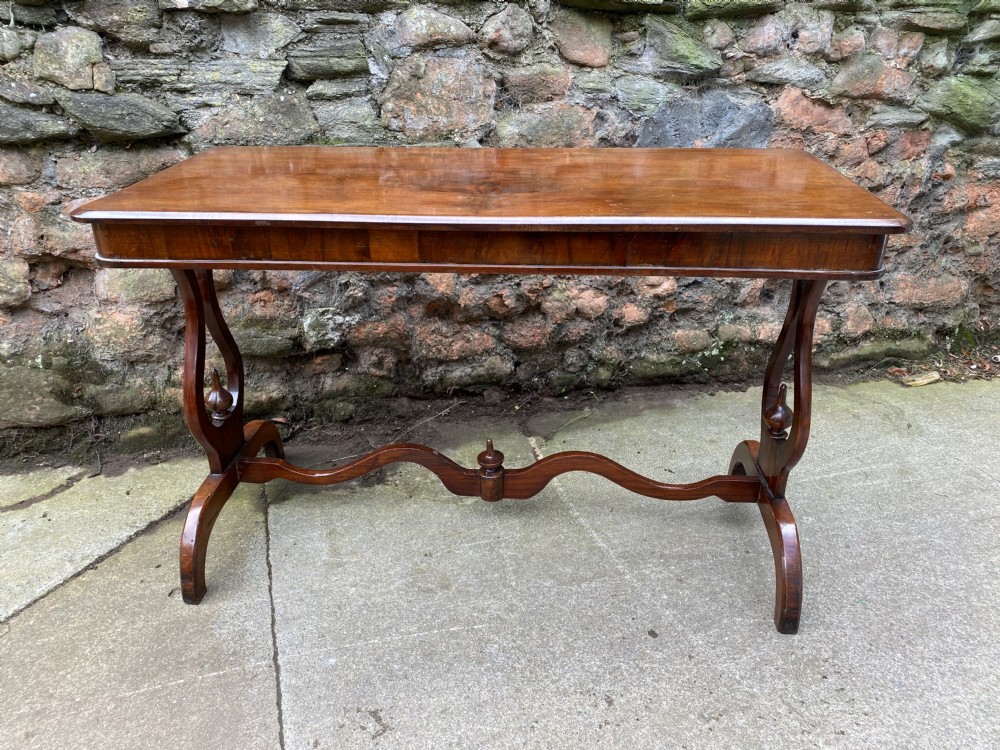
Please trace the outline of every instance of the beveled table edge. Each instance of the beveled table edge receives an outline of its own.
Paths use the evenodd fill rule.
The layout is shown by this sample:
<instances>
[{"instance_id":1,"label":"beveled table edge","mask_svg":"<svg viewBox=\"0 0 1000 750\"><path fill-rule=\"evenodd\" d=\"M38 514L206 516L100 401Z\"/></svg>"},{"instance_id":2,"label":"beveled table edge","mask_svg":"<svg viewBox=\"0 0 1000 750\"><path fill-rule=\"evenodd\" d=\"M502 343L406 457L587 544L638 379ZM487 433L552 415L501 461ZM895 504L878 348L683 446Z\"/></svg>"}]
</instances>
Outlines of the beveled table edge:
<instances>
[{"instance_id":1,"label":"beveled table edge","mask_svg":"<svg viewBox=\"0 0 1000 750\"><path fill-rule=\"evenodd\" d=\"M702 267L643 266L485 264L460 264L447 262L405 263L343 261L206 260L128 259L106 257L98 253L94 256L100 266L111 268L149 268L227 270L353 271L366 272L433 273L455 273L465 275L496 275L500 274L523 275L626 276L664 275L675 276L723 278L770 278L839 281L863 281L876 280L886 273L885 267L861 270L783 269L746 267L736 268Z\"/></svg>"},{"instance_id":2,"label":"beveled table edge","mask_svg":"<svg viewBox=\"0 0 1000 750\"><path fill-rule=\"evenodd\" d=\"M477 217L352 214L292 214L216 213L140 211L87 211L85 205L70 213L70 218L78 222L96 224L100 223L157 225L202 224L242 226L324 228L337 229L381 227L390 226L394 229L418 229L440 231L587 231L678 232L682 231L707 232L736 231L750 233L782 231L801 233L857 233L898 234L906 232L912 224L911 220L893 222L877 219L767 219L740 217L588 217L585 221L579 216L538 217L534 216Z\"/></svg>"}]
</instances>

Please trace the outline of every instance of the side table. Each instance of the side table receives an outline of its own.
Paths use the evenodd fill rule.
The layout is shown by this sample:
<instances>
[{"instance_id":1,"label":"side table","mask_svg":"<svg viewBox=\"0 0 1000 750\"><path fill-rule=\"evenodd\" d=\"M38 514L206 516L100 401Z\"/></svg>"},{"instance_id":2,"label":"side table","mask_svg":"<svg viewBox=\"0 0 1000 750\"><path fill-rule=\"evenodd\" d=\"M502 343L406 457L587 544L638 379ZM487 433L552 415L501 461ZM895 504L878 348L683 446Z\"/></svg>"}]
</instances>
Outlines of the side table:
<instances>
[{"instance_id":1,"label":"side table","mask_svg":"<svg viewBox=\"0 0 1000 750\"><path fill-rule=\"evenodd\" d=\"M263 483L278 478L311 484L338 484L395 462L413 462L433 471L451 493L490 500L531 498L559 474L572 471L594 472L636 493L666 500L690 500L714 496L726 501L758 505L774 555L776 586L774 621L780 633L796 633L801 612L802 572L797 526L785 494L789 474L806 449L810 426L813 327L820 299L827 281L878 279L887 235L907 231L910 220L812 156L788 150L630 149L453 149L441 148L235 147L209 150L73 212L74 219L92 224L102 266L170 268L177 282L186 317L183 387L185 421L207 455L210 472L191 501L182 533L180 561L183 600L194 605L205 595L205 560L211 527L239 482ZM464 468L429 446L390 444L333 469L309 470L286 461L278 429L267 419L244 423L244 362L220 309L212 277L214 269L608 275L669 275L790 279L792 289L788 310L764 374L759 438L737 445L726 473L689 484L667 484L644 477L600 454L577 451L557 453L522 468L507 468L489 439L474 468ZM206 385L206 340L210 334L225 361L225 378L213 370ZM793 405L789 408L783 370L792 360Z\"/></svg>"}]
</instances>

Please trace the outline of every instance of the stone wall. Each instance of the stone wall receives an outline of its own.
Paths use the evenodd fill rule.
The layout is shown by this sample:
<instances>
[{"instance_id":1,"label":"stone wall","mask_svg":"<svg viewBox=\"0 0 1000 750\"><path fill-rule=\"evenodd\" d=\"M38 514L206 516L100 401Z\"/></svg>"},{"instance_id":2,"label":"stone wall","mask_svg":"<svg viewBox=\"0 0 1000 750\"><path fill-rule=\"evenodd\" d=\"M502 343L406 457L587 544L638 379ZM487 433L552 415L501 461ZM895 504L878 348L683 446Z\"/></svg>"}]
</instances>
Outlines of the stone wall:
<instances>
[{"instance_id":1,"label":"stone wall","mask_svg":"<svg viewBox=\"0 0 1000 750\"><path fill-rule=\"evenodd\" d=\"M94 415L123 415L178 403L181 313L170 275L159 271L111 271L96 269L90 229L67 220L68 210L216 144L448 144L458 146L659 146L778 147L810 150L916 220L914 232L892 241L884 281L831 285L819 318L820 358L830 365L861 356L926 351L934 338L995 325L1000 309L1000 0L827 0L801 3L771 0L526 0L524 4L451 0L429 4L392 0L4 0L0 13L0 427L53 425ZM679 278L530 278L237 272L218 275L224 305L248 360L255 411L293 410L316 398L324 415L343 419L361 397L474 388L563 390L682 379L741 377L776 334L788 292L785 283Z\"/></svg>"}]
</instances>

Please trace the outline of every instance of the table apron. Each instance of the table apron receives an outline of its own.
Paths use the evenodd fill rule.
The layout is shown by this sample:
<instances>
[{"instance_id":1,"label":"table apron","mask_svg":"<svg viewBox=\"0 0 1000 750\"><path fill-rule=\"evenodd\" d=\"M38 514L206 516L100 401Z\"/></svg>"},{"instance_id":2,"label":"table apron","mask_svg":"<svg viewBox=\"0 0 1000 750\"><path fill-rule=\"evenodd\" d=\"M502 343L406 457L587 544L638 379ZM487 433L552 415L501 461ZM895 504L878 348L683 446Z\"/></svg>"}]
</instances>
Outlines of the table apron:
<instances>
[{"instance_id":1,"label":"table apron","mask_svg":"<svg viewBox=\"0 0 1000 750\"><path fill-rule=\"evenodd\" d=\"M855 233L821 234L805 232L624 232L460 231L270 226L131 223L103 223L94 226L100 264L111 267L201 268L486 273L624 275L652 274L862 280L878 278L883 273L882 260L886 235Z\"/></svg>"}]
</instances>

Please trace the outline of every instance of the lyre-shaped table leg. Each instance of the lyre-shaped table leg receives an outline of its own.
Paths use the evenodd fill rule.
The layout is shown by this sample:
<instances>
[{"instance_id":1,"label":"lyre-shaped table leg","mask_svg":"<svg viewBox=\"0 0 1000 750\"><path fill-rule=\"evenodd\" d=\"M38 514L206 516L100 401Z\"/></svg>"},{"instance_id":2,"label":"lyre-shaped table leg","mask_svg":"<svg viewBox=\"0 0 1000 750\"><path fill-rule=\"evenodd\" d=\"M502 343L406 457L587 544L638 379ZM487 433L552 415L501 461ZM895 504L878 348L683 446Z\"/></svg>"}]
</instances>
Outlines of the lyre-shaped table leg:
<instances>
[{"instance_id":1,"label":"lyre-shaped table leg","mask_svg":"<svg viewBox=\"0 0 1000 750\"><path fill-rule=\"evenodd\" d=\"M812 372L812 346L815 320L825 281L795 281L784 324L772 351L765 374L761 410L761 441L748 441L737 447L730 464L730 473L751 475L756 473L762 481L758 506L770 540L775 564L776 586L774 622L779 632L789 634L797 632L801 612L802 592L802 566L797 524L785 497L788 474L803 455L808 440L811 420ZM790 357L793 363L793 408L789 409L786 400L787 389L781 378Z\"/></svg>"},{"instance_id":2,"label":"lyre-shaped table leg","mask_svg":"<svg viewBox=\"0 0 1000 750\"><path fill-rule=\"evenodd\" d=\"M216 294L211 271L175 270L173 274L179 289L185 312L185 353L183 377L184 414L186 422L192 434L205 450L211 472L193 497L186 516L181 540L180 559L181 588L185 603L197 604L205 594L205 562L208 543L214 522L239 482L237 459L242 455L255 455L262 450L272 457L283 457L281 439L271 422L253 422L243 427L244 374L242 357L223 317ZM211 389L205 396L205 369L207 333L211 335L226 365L225 386L217 372L212 372Z\"/></svg>"}]
</instances>

